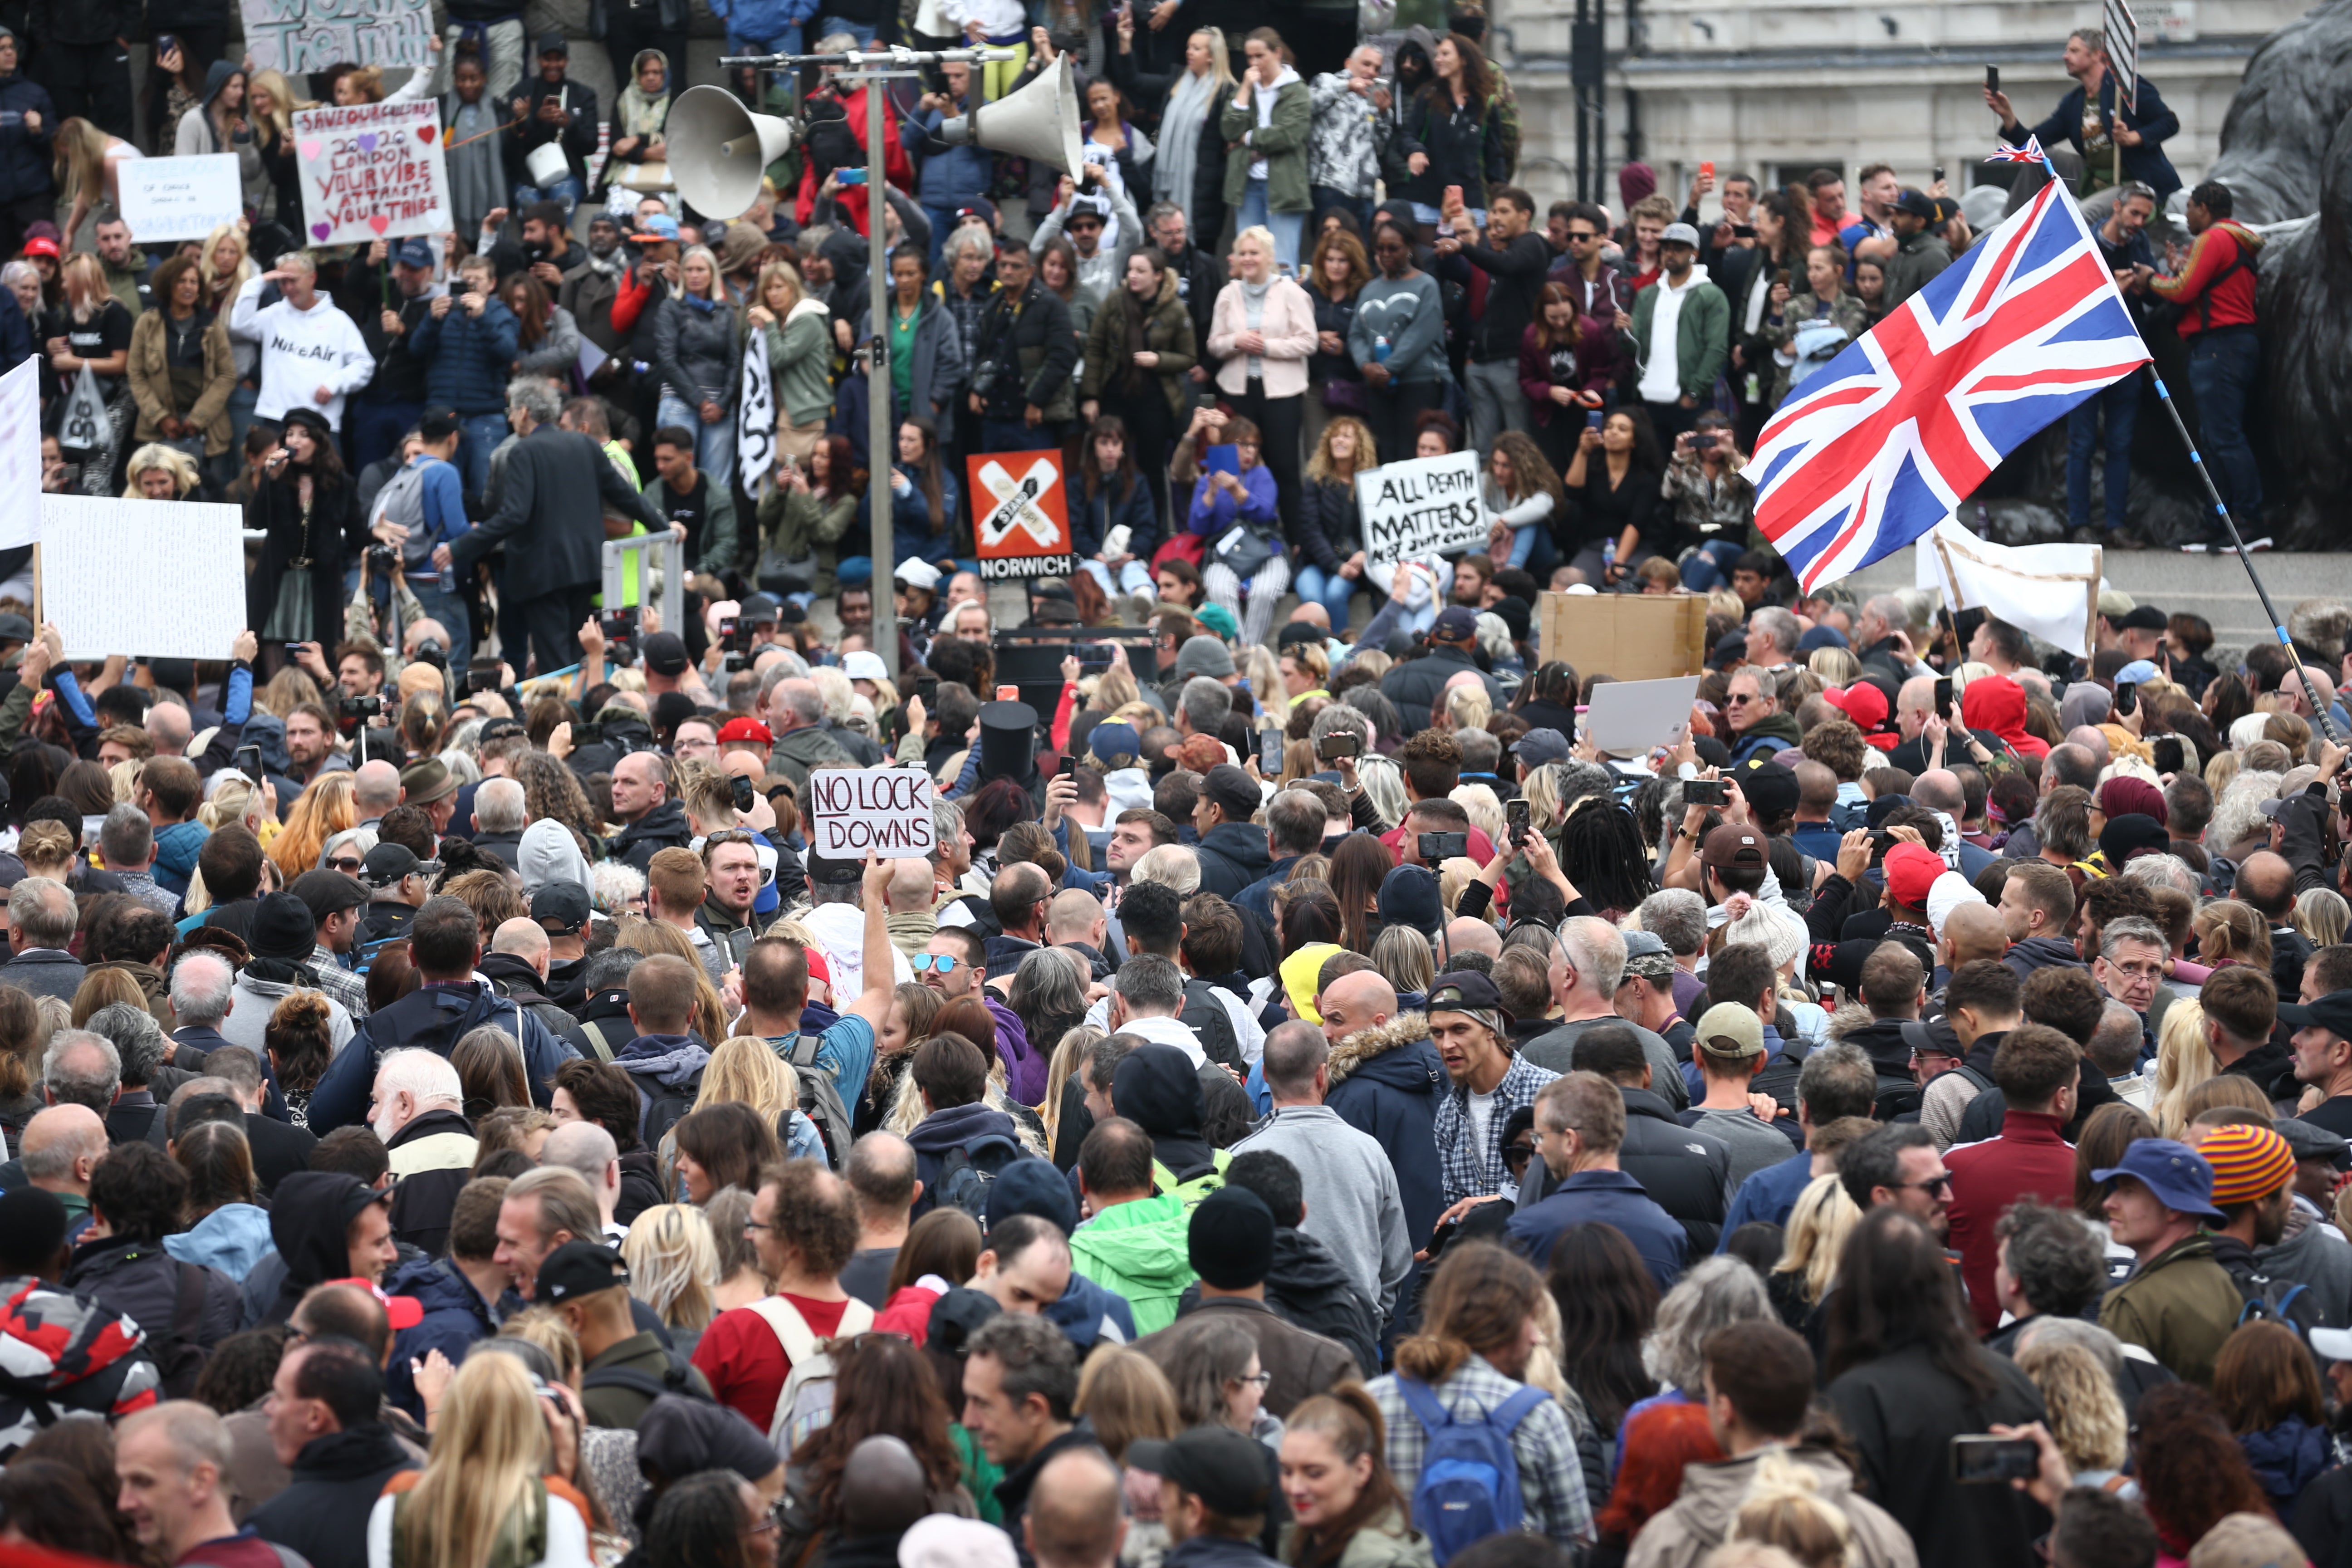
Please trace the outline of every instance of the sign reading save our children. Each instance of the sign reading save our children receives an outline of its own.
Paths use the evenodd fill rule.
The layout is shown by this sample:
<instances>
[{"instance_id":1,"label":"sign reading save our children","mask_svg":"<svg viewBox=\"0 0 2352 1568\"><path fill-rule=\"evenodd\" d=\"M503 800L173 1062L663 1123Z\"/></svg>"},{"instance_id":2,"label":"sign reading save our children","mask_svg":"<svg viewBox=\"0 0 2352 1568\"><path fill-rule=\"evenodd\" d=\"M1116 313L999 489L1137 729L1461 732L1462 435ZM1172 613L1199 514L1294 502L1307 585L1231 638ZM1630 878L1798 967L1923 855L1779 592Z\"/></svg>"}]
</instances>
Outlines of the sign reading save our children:
<instances>
[{"instance_id":1,"label":"sign reading save our children","mask_svg":"<svg viewBox=\"0 0 2352 1568\"><path fill-rule=\"evenodd\" d=\"M293 123L309 245L332 246L445 232L452 227L436 101L326 107L296 112Z\"/></svg>"},{"instance_id":2,"label":"sign reading save our children","mask_svg":"<svg viewBox=\"0 0 2352 1568\"><path fill-rule=\"evenodd\" d=\"M1484 546L1488 537L1488 519L1481 500L1478 455L1474 450L1388 463L1356 475L1356 483L1367 558L1372 563L1388 564L1422 556Z\"/></svg>"}]
</instances>

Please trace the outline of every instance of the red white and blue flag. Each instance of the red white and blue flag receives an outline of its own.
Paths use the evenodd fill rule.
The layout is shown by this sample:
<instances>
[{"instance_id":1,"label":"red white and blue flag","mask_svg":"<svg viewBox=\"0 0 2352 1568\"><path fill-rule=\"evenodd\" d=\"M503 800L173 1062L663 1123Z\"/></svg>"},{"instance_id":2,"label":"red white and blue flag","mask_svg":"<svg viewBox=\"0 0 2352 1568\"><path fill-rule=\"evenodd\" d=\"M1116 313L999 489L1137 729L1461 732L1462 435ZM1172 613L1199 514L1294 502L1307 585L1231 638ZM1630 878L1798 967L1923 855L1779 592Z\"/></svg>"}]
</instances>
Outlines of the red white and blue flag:
<instances>
[{"instance_id":1,"label":"red white and blue flag","mask_svg":"<svg viewBox=\"0 0 2352 1568\"><path fill-rule=\"evenodd\" d=\"M2055 183L1803 384L1764 427L1748 471L1757 484L1756 523L1809 593L1911 543L1953 513L2009 453L2102 388L2132 373L2150 358L2082 216Z\"/></svg>"},{"instance_id":2,"label":"red white and blue flag","mask_svg":"<svg viewBox=\"0 0 2352 1568\"><path fill-rule=\"evenodd\" d=\"M1988 156L1987 162L2003 162L2039 164L2047 164L2047 159L2035 136L2030 133L2027 140L2021 146L2001 143Z\"/></svg>"}]
</instances>

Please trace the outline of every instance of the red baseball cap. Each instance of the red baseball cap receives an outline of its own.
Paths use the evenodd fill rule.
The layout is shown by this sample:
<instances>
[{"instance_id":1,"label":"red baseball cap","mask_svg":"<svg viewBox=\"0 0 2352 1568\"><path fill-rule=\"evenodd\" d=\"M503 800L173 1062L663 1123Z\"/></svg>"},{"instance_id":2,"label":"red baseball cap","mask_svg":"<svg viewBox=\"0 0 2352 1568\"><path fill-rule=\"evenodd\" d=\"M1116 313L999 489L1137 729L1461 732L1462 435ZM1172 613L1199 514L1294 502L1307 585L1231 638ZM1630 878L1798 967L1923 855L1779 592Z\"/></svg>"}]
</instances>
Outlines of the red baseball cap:
<instances>
[{"instance_id":1,"label":"red baseball cap","mask_svg":"<svg viewBox=\"0 0 2352 1568\"><path fill-rule=\"evenodd\" d=\"M389 1295L373 1281L355 1277L323 1281L327 1285L347 1286L369 1291L385 1309L390 1328L395 1331L416 1326L425 1315L425 1308L418 1297Z\"/></svg>"},{"instance_id":2,"label":"red baseball cap","mask_svg":"<svg viewBox=\"0 0 2352 1568\"><path fill-rule=\"evenodd\" d=\"M721 744L732 742L749 742L765 745L773 745L773 735L765 724L754 719L740 716L729 721L718 732L717 739Z\"/></svg>"},{"instance_id":3,"label":"red baseball cap","mask_svg":"<svg viewBox=\"0 0 2352 1568\"><path fill-rule=\"evenodd\" d=\"M1940 856L1920 845L1901 840L1889 848L1885 859L1884 869L1888 891L1901 904L1914 908L1924 908L1934 882L1949 869Z\"/></svg>"},{"instance_id":4,"label":"red baseball cap","mask_svg":"<svg viewBox=\"0 0 2352 1568\"><path fill-rule=\"evenodd\" d=\"M21 247L21 253L26 256L40 256L55 258L60 257L60 247L56 240L37 236L26 240Z\"/></svg>"},{"instance_id":5,"label":"red baseball cap","mask_svg":"<svg viewBox=\"0 0 2352 1568\"><path fill-rule=\"evenodd\" d=\"M1854 685L1843 688L1831 687L1822 692L1824 700L1848 716L1867 735L1885 723L1889 710L1885 694L1869 682L1857 681Z\"/></svg>"}]
</instances>

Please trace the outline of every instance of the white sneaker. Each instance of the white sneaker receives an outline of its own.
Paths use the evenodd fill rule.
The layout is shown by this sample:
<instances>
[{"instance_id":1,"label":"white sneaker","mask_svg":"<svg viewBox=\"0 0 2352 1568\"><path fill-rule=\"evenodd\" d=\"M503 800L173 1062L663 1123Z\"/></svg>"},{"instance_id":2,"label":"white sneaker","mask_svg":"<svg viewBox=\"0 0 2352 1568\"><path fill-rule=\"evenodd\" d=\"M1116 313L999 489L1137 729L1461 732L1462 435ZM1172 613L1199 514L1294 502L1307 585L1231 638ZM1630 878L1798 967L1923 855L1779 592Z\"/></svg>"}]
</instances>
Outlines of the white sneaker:
<instances>
[{"instance_id":1,"label":"white sneaker","mask_svg":"<svg viewBox=\"0 0 2352 1568\"><path fill-rule=\"evenodd\" d=\"M2269 536L2261 536L2246 542L2245 548L2249 553L2274 549L2273 540Z\"/></svg>"}]
</instances>

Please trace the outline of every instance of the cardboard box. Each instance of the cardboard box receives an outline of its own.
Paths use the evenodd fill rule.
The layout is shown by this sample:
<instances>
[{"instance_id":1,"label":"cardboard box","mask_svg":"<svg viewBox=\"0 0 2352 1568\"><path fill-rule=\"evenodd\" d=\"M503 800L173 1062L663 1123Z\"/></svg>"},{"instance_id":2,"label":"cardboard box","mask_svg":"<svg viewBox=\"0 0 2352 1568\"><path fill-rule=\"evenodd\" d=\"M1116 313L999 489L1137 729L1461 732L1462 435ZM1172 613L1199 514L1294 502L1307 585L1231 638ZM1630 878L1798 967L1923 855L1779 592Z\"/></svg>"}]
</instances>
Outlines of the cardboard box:
<instances>
[{"instance_id":1,"label":"cardboard box","mask_svg":"<svg viewBox=\"0 0 2352 1568\"><path fill-rule=\"evenodd\" d=\"M1605 673L1624 681L1704 674L1706 598L1697 595L1654 595L1610 594L1579 595L1548 591L1541 595L1538 647L1542 661L1565 660L1582 677Z\"/></svg>"}]
</instances>

